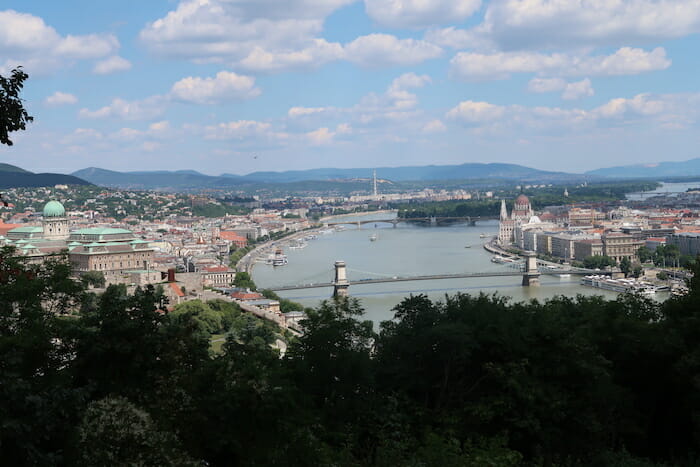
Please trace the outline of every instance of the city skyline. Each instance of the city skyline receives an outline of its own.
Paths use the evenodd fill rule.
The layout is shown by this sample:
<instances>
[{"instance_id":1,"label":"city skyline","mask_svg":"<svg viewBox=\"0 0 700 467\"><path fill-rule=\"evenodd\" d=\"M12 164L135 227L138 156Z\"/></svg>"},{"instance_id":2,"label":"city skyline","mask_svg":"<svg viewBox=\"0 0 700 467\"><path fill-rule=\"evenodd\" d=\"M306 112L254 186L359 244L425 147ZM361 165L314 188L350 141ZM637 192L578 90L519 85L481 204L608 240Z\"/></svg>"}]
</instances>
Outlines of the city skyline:
<instances>
[{"instance_id":1,"label":"city skyline","mask_svg":"<svg viewBox=\"0 0 700 467\"><path fill-rule=\"evenodd\" d=\"M335 167L367 167L488 162L514 163L541 169L574 172L627 164L686 160L696 157L699 90L695 79L700 65L694 57L700 30L700 5L691 0L667 1L641 0L617 1L583 0L577 2L448 0L414 1L368 0L222 0L69 2L65 4L8 0L0 12L0 75L21 64L30 76L22 96L35 120L26 131L13 134L14 147L0 149L0 161L35 171L69 172L92 166L121 171L193 169L210 174Z\"/></svg>"}]
</instances>

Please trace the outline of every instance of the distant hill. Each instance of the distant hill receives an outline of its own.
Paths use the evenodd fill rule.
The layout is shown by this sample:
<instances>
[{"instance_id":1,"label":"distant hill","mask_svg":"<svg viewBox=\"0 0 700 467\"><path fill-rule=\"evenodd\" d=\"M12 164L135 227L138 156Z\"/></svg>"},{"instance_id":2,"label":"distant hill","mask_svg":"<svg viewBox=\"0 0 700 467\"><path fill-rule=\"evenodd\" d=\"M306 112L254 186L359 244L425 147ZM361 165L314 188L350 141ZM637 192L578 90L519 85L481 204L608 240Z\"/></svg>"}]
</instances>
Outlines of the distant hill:
<instances>
[{"instance_id":1,"label":"distant hill","mask_svg":"<svg viewBox=\"0 0 700 467\"><path fill-rule=\"evenodd\" d=\"M87 180L91 183L103 186L137 189L182 189L213 188L230 188L240 184L236 178L208 176L192 170L170 171L154 171L120 172L92 167L74 172L72 175Z\"/></svg>"},{"instance_id":2,"label":"distant hill","mask_svg":"<svg viewBox=\"0 0 700 467\"><path fill-rule=\"evenodd\" d=\"M219 176L207 176L192 170L136 172L118 172L96 168L87 168L72 174L98 185L149 189L168 188L223 188L254 184L267 184L368 179L372 177L373 168L361 168L345 169L327 168L280 172L255 172L244 176L229 174L223 174ZM376 169L378 178L395 182L417 181L494 179L531 182L536 181L563 181L591 179L581 175L544 171L514 164L488 163L490 164L468 163L467 164L438 166L385 167Z\"/></svg>"},{"instance_id":3,"label":"distant hill","mask_svg":"<svg viewBox=\"0 0 700 467\"><path fill-rule=\"evenodd\" d=\"M62 174L48 173L33 173L19 167L4 163L0 163L0 188L37 187L44 187L53 186L58 184L73 185L90 185L91 183L75 176Z\"/></svg>"},{"instance_id":4,"label":"distant hill","mask_svg":"<svg viewBox=\"0 0 700 467\"><path fill-rule=\"evenodd\" d=\"M663 162L652 164L639 164L598 169L585 173L589 175L611 178L648 178L700 176L700 158L696 158L691 160L676 162Z\"/></svg>"}]
</instances>

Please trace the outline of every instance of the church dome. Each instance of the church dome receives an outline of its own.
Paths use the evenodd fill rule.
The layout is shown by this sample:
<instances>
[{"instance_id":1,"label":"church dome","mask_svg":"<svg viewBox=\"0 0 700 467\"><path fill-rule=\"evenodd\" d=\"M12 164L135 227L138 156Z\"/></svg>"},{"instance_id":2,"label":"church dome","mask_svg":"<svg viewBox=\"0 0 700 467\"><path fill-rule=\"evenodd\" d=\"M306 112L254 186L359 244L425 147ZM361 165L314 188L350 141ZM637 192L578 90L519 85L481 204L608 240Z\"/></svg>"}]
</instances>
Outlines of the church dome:
<instances>
[{"instance_id":1,"label":"church dome","mask_svg":"<svg viewBox=\"0 0 700 467\"><path fill-rule=\"evenodd\" d=\"M517 205L529 205L530 203L529 199L526 195L522 194L516 198L515 203Z\"/></svg>"},{"instance_id":2,"label":"church dome","mask_svg":"<svg viewBox=\"0 0 700 467\"><path fill-rule=\"evenodd\" d=\"M45 206L43 210L43 215L46 219L46 217L63 217L65 214L65 209L63 205L59 202L54 200L48 202Z\"/></svg>"}]
</instances>

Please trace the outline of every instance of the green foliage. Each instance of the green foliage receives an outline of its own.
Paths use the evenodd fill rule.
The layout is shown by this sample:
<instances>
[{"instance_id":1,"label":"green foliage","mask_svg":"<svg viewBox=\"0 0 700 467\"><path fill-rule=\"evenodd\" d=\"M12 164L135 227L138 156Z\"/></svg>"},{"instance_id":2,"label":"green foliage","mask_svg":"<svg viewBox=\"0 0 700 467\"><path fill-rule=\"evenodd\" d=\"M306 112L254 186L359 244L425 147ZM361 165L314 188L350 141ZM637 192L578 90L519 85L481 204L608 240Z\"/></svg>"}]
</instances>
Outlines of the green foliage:
<instances>
[{"instance_id":1,"label":"green foliage","mask_svg":"<svg viewBox=\"0 0 700 467\"><path fill-rule=\"evenodd\" d=\"M94 287L101 288L105 287L106 281L104 275L102 271L88 271L80 274L81 281L86 285Z\"/></svg>"},{"instance_id":2,"label":"green foliage","mask_svg":"<svg viewBox=\"0 0 700 467\"><path fill-rule=\"evenodd\" d=\"M242 248L238 248L230 255L229 260L229 265L231 268L235 268L239 260L245 256L249 252L255 247L252 246L247 246Z\"/></svg>"},{"instance_id":3,"label":"green foliage","mask_svg":"<svg viewBox=\"0 0 700 467\"><path fill-rule=\"evenodd\" d=\"M257 288L249 273L245 272L237 272L234 279L233 284L236 287L249 289L253 291L257 290Z\"/></svg>"},{"instance_id":4,"label":"green foliage","mask_svg":"<svg viewBox=\"0 0 700 467\"><path fill-rule=\"evenodd\" d=\"M303 311L304 309L303 305L297 302L282 298L272 290L265 289L260 292L264 297L272 300L276 300L280 302L280 309L282 313L286 313L292 311Z\"/></svg>"},{"instance_id":5,"label":"green foliage","mask_svg":"<svg viewBox=\"0 0 700 467\"><path fill-rule=\"evenodd\" d=\"M625 277L627 277L631 271L632 267L631 260L627 257L623 257L619 264L620 269L622 273L624 273Z\"/></svg>"},{"instance_id":6,"label":"green foliage","mask_svg":"<svg viewBox=\"0 0 700 467\"><path fill-rule=\"evenodd\" d=\"M103 467L118 465L163 465L194 466L199 465L179 449L179 442L174 434L158 430L149 414L145 411L136 407L126 399L121 397L109 397L89 404L78 429L77 438L78 464Z\"/></svg>"},{"instance_id":7,"label":"green foliage","mask_svg":"<svg viewBox=\"0 0 700 467\"><path fill-rule=\"evenodd\" d=\"M28 76L20 67L12 70L9 79L0 75L0 144L11 146L14 144L9 137L9 133L26 129L26 124L33 121L33 119L24 108L23 101L19 96L20 93Z\"/></svg>"},{"instance_id":8,"label":"green foliage","mask_svg":"<svg viewBox=\"0 0 700 467\"><path fill-rule=\"evenodd\" d=\"M696 465L700 441L700 265L696 260L688 294L662 303L626 294L613 301L598 297L559 297L542 302L513 303L500 296L457 294L436 302L423 295L408 297L394 308L394 318L381 324L377 335L370 321L362 321L362 308L356 299L340 298L323 302L317 309L308 311L304 334L290 344L283 359L270 345L280 336L275 324L241 313L235 304L222 300L187 302L168 315L159 311L164 297L152 286L128 294L124 286L109 286L101 296L86 292L82 283L71 279L67 258L58 257L44 265L31 265L2 248L0 255L0 434L3 465L322 465L427 466L604 465L621 466ZM209 329L229 329L221 354L209 352ZM80 315L68 314L78 306Z\"/></svg>"},{"instance_id":9,"label":"green foliage","mask_svg":"<svg viewBox=\"0 0 700 467\"><path fill-rule=\"evenodd\" d=\"M585 268L594 269L602 269L611 266L617 265L614 259L606 255L596 255L584 258L583 265Z\"/></svg>"},{"instance_id":10,"label":"green foliage","mask_svg":"<svg viewBox=\"0 0 700 467\"><path fill-rule=\"evenodd\" d=\"M661 271L656 274L658 275L656 275L659 280L666 280L668 279L668 275L665 271Z\"/></svg>"},{"instance_id":11,"label":"green foliage","mask_svg":"<svg viewBox=\"0 0 700 467\"><path fill-rule=\"evenodd\" d=\"M643 246L638 249L637 254L638 257L641 263L646 263L652 260L654 256L654 252L646 246Z\"/></svg>"}]
</instances>

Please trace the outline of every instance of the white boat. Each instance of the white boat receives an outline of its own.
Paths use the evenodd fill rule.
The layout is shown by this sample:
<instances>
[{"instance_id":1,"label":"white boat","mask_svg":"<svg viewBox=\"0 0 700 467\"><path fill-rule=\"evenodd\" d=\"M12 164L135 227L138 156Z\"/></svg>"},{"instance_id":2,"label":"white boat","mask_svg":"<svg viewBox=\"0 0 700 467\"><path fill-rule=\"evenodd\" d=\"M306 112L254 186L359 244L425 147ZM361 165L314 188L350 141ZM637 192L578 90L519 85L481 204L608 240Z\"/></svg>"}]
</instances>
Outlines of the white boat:
<instances>
[{"instance_id":1,"label":"white boat","mask_svg":"<svg viewBox=\"0 0 700 467\"><path fill-rule=\"evenodd\" d=\"M644 295L654 295L656 292L656 287L649 283L632 279L613 279L604 275L589 275L583 277L581 281L582 285L608 290L620 293L638 293Z\"/></svg>"},{"instance_id":2,"label":"white boat","mask_svg":"<svg viewBox=\"0 0 700 467\"><path fill-rule=\"evenodd\" d=\"M479 237L482 238L487 238L489 235L485 233L481 233Z\"/></svg>"},{"instance_id":3,"label":"white boat","mask_svg":"<svg viewBox=\"0 0 700 467\"><path fill-rule=\"evenodd\" d=\"M288 259L286 255L284 255L282 249L277 249L274 254L270 255L267 259L266 264L270 264L273 266L280 266L288 264Z\"/></svg>"},{"instance_id":4,"label":"white boat","mask_svg":"<svg viewBox=\"0 0 700 467\"><path fill-rule=\"evenodd\" d=\"M369 240L373 242L379 239L378 234L374 233L376 234L373 234L369 236Z\"/></svg>"},{"instance_id":5,"label":"white boat","mask_svg":"<svg viewBox=\"0 0 700 467\"><path fill-rule=\"evenodd\" d=\"M561 273L563 274L558 274L558 277L561 278L570 278L571 276L570 274L566 273Z\"/></svg>"},{"instance_id":6,"label":"white boat","mask_svg":"<svg viewBox=\"0 0 700 467\"><path fill-rule=\"evenodd\" d=\"M293 243L289 246L290 249L295 250L301 249L305 248L308 244L302 241L298 241Z\"/></svg>"}]
</instances>

